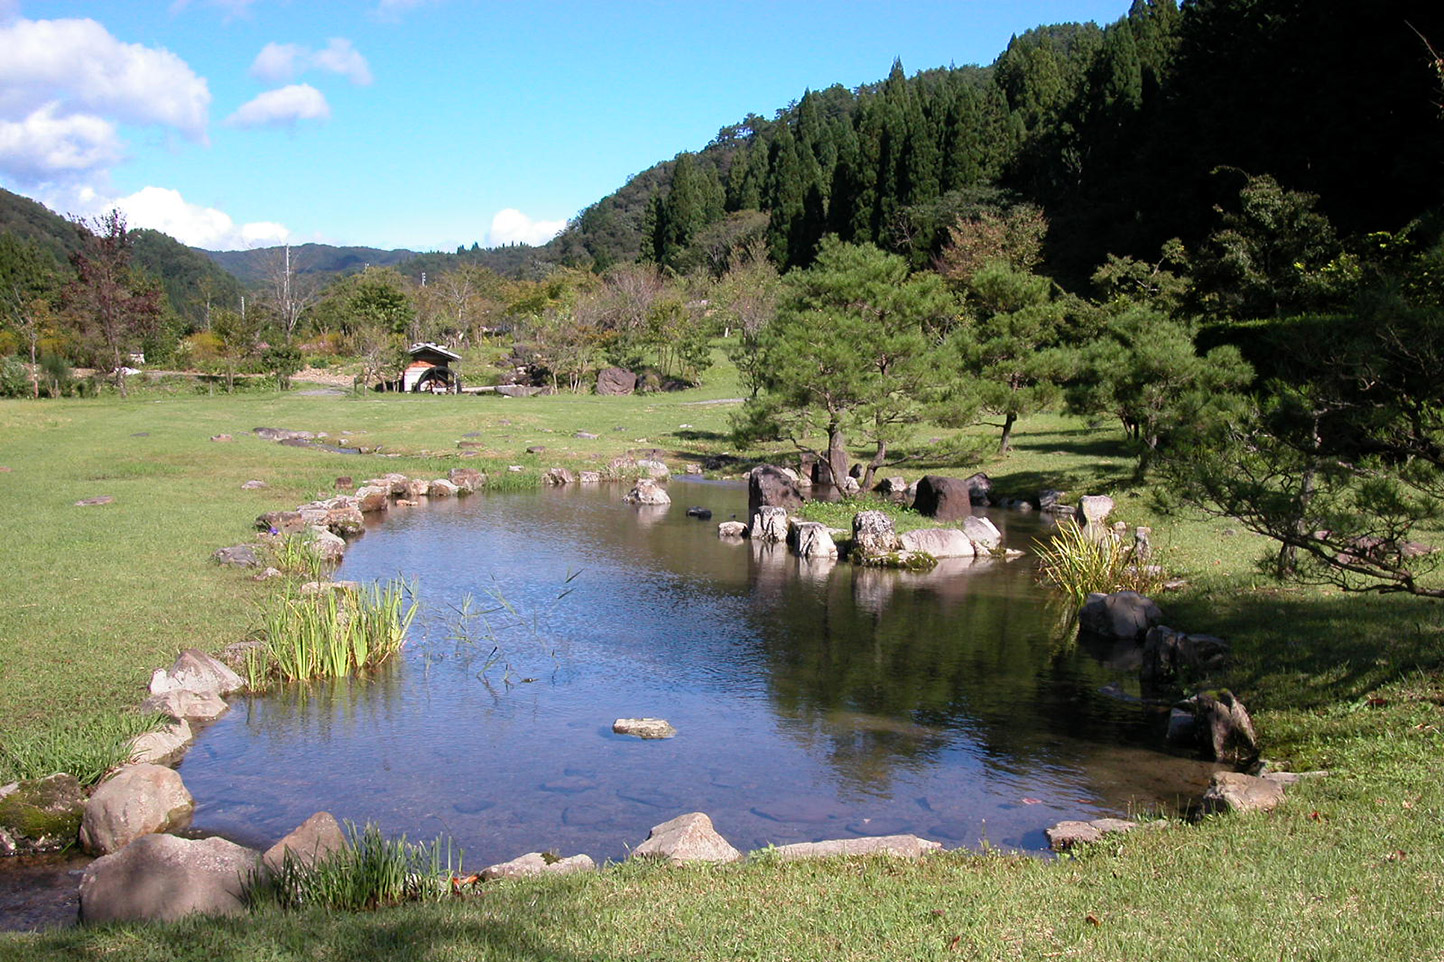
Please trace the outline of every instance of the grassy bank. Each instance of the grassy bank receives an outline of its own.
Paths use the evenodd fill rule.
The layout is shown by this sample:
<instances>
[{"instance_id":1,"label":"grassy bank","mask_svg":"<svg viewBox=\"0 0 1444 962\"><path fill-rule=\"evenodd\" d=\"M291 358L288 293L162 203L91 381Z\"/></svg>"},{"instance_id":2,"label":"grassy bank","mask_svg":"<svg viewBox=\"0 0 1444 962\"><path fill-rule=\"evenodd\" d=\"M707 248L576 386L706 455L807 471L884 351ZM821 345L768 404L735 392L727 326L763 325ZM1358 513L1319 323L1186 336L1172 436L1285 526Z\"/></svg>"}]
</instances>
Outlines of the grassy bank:
<instances>
[{"instance_id":1,"label":"grassy bank","mask_svg":"<svg viewBox=\"0 0 1444 962\"><path fill-rule=\"evenodd\" d=\"M1404 598L1362 598L1280 587L1257 576L1251 564L1267 547L1230 523L1161 518L1148 492L1125 487L1132 466L1117 431L1055 416L1023 422L1012 457L966 466L920 461L895 473L986 470L1001 491L1020 495L1045 487L1114 494L1124 521L1152 524L1166 563L1191 586L1161 599L1172 625L1228 637L1238 655L1227 682L1253 707L1269 756L1334 774L1299 787L1276 813L1135 834L1076 858L1051 861L997 854L950 853L917 866L872 860L809 865L749 864L678 872L632 865L595 876L492 885L453 902L353 915L310 912L0 937L0 959L993 959L1444 959L1444 619L1440 605ZM218 648L258 628L265 587L208 561L211 550L248 539L255 515L330 493L339 474L360 479L391 470L435 478L451 467L523 465L525 480L554 463L587 468L628 450L656 450L675 465L730 451L726 420L738 391L724 377L698 392L630 398L560 397L527 399L277 395L195 396L180 388L125 400L0 403L0 491L9 510L0 517L0 559L11 580L0 616L0 734L35 731L58 713L126 707L139 701L150 668L168 663L180 647ZM260 441L249 430L260 425L318 431L381 451L353 457ZM111 504L78 508L73 502L105 494ZM240 490L249 478L268 482L263 491ZM461 460L462 440L480 454Z\"/></svg>"}]
</instances>

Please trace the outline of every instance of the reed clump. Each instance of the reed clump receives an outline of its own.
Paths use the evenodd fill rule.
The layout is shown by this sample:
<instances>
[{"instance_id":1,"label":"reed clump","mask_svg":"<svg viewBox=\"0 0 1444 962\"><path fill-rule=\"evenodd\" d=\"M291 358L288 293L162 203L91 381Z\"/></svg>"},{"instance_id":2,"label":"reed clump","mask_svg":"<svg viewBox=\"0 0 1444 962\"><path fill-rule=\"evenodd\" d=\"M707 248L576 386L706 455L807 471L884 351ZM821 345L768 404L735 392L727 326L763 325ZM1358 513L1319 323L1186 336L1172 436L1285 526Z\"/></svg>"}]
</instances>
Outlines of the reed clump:
<instances>
[{"instance_id":1,"label":"reed clump","mask_svg":"<svg viewBox=\"0 0 1444 962\"><path fill-rule=\"evenodd\" d=\"M1080 605L1090 593L1130 590L1149 595L1162 589L1165 578L1161 568L1140 558L1132 545L1126 545L1109 530L1093 531L1070 519L1062 522L1046 541L1035 541L1035 548L1039 561L1039 580L1061 590Z\"/></svg>"},{"instance_id":2,"label":"reed clump","mask_svg":"<svg viewBox=\"0 0 1444 962\"><path fill-rule=\"evenodd\" d=\"M417 609L413 587L398 579L361 588L333 587L309 595L290 585L267 609L263 626L264 644L248 654L247 675L252 688L263 687L267 681L291 682L323 678L341 678L379 666L398 653L404 645Z\"/></svg>"},{"instance_id":3,"label":"reed clump","mask_svg":"<svg viewBox=\"0 0 1444 962\"><path fill-rule=\"evenodd\" d=\"M439 837L431 843L410 843L404 835L395 839L386 838L377 826L368 823L362 830L348 822L349 844L312 863L296 858L288 851L277 868L261 870L251 878L246 888L246 901L250 907L273 906L288 910L311 907L344 912L367 911L408 902L435 901L450 895L454 889L453 880L461 874L462 854L449 840Z\"/></svg>"}]
</instances>

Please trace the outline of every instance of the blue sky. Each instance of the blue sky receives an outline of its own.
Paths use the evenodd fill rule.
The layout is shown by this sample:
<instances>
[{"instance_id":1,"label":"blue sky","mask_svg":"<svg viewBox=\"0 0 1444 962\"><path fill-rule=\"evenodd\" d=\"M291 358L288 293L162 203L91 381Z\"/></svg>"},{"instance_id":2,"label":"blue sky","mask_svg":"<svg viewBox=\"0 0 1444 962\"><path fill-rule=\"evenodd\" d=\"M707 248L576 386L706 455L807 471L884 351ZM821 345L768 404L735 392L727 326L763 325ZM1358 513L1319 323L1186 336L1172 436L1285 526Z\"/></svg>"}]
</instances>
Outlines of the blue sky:
<instances>
[{"instance_id":1,"label":"blue sky","mask_svg":"<svg viewBox=\"0 0 1444 962\"><path fill-rule=\"evenodd\" d=\"M753 112L769 116L811 88L874 82L900 57L907 71L993 61L1012 35L1042 23L1115 20L1126 13L1129 0L959 0L787 2L480 2L476 0L91 0L0 0L0 186L38 199L62 213L92 215L119 204L133 225L157 227L199 247L242 248L292 240L425 250L543 240L583 208L658 161L704 146L719 129Z\"/></svg>"}]
</instances>

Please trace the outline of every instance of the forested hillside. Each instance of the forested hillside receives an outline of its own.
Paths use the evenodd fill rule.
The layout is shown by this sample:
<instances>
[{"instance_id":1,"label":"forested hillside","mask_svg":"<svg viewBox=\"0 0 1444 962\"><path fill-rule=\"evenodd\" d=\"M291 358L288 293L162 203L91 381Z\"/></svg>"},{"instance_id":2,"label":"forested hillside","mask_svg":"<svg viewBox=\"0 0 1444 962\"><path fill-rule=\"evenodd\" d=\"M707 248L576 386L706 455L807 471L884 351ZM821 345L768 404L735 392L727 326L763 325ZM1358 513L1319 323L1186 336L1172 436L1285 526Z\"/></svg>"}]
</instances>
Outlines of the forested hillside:
<instances>
[{"instance_id":1,"label":"forested hillside","mask_svg":"<svg viewBox=\"0 0 1444 962\"><path fill-rule=\"evenodd\" d=\"M1111 253L1150 257L1171 236L1195 241L1210 229L1215 204L1235 194L1246 175L1270 174L1290 189L1318 194L1321 209L1345 233L1395 229L1441 200L1441 146L1434 107L1439 95L1425 38L1444 36L1444 9L1429 0L1386 0L1362 5L1341 0L1193 0L1179 9L1172 0L1135 0L1126 17L1102 29L1094 24L1040 27L1015 38L991 67L929 70L908 77L899 63L879 85L810 91L769 120L754 115L723 129L710 145L648 170L581 213L553 246L562 262L604 267L642 257L682 270L706 259L708 247L761 227L747 212L763 212L768 250L780 267L806 265L823 234L878 244L921 266L940 251L952 221L985 208L1031 201L1049 214L1048 263L1065 278L1083 279Z\"/></svg>"}]
</instances>

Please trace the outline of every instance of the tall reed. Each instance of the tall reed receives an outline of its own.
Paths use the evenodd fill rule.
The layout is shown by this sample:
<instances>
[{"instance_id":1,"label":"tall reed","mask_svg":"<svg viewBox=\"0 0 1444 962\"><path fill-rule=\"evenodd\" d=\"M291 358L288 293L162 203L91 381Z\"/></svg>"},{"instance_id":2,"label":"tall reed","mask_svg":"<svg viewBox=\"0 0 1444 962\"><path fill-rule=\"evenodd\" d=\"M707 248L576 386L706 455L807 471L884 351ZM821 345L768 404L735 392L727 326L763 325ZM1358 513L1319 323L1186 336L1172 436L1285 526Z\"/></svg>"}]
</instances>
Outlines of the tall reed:
<instances>
[{"instance_id":1,"label":"tall reed","mask_svg":"<svg viewBox=\"0 0 1444 962\"><path fill-rule=\"evenodd\" d=\"M1080 605L1091 592L1109 592L1131 590L1146 594L1159 591L1164 580L1161 569L1137 558L1131 546L1126 546L1110 531L1091 531L1070 519L1061 522L1048 540L1035 542L1041 581L1059 588Z\"/></svg>"},{"instance_id":2,"label":"tall reed","mask_svg":"<svg viewBox=\"0 0 1444 962\"><path fill-rule=\"evenodd\" d=\"M255 664L247 664L251 678L270 677L285 681L343 677L384 663L402 649L417 609L411 585L395 580L359 589L334 588L312 595L296 594L291 587L267 609L264 627L265 645Z\"/></svg>"},{"instance_id":3,"label":"tall reed","mask_svg":"<svg viewBox=\"0 0 1444 962\"><path fill-rule=\"evenodd\" d=\"M452 893L452 880L462 872L462 853L454 849L451 842L440 837L430 843L409 843L404 835L397 839L387 839L376 826L369 824L360 830L348 822L349 844L310 865L286 853L280 866L269 872L262 870L250 879L245 892L249 906L276 905L285 909L312 907L342 911L371 910L410 901L433 901Z\"/></svg>"}]
</instances>

